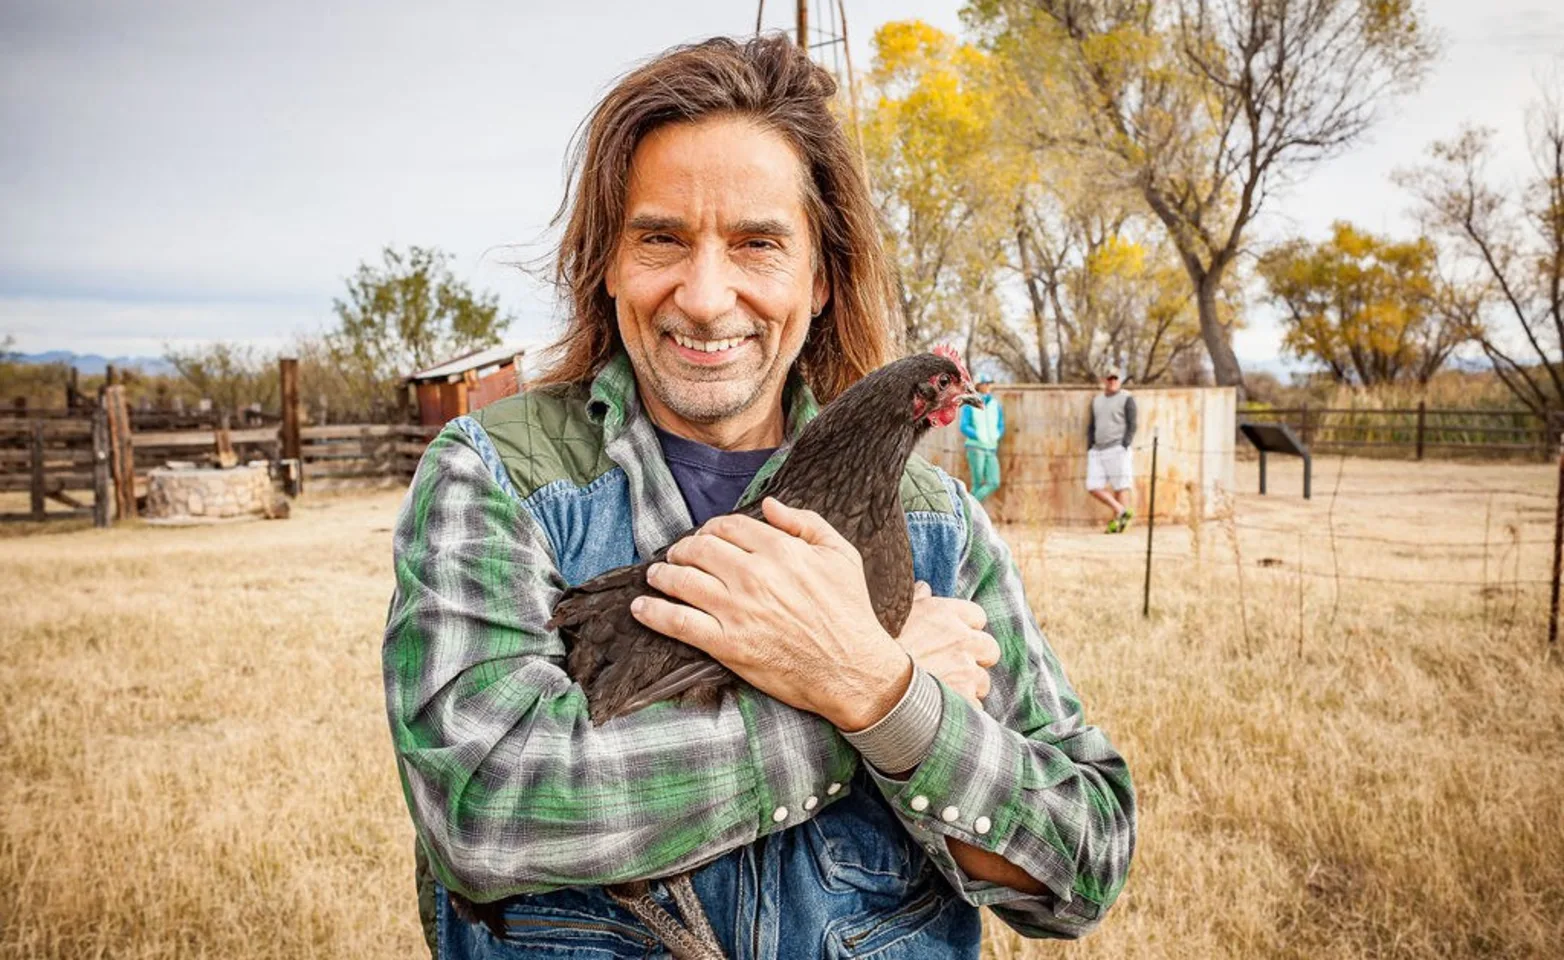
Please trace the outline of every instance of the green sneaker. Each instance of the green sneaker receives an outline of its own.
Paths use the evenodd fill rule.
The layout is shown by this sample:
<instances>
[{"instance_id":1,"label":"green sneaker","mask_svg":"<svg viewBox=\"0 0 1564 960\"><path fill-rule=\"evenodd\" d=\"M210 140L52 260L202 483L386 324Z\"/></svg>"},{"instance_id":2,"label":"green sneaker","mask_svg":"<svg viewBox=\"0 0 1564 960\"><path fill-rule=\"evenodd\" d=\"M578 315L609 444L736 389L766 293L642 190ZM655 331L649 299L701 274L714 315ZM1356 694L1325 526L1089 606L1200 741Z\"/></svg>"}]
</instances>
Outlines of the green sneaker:
<instances>
[{"instance_id":1,"label":"green sneaker","mask_svg":"<svg viewBox=\"0 0 1564 960\"><path fill-rule=\"evenodd\" d=\"M1118 527L1115 532L1121 533L1124 532L1129 528L1134 517L1133 510L1125 510L1116 520Z\"/></svg>"},{"instance_id":2,"label":"green sneaker","mask_svg":"<svg viewBox=\"0 0 1564 960\"><path fill-rule=\"evenodd\" d=\"M1121 531L1123 523L1123 514L1114 518L1106 527L1105 533L1110 534L1116 534Z\"/></svg>"}]
</instances>

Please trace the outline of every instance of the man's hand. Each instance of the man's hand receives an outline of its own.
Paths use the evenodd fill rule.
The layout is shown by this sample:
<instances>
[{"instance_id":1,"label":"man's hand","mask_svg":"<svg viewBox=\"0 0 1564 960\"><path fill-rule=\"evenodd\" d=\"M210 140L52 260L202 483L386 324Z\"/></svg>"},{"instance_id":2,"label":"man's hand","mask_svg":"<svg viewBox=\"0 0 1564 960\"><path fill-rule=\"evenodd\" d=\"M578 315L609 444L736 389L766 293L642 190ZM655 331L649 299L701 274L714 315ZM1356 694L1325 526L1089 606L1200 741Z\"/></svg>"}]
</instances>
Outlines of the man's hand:
<instances>
[{"instance_id":1,"label":"man's hand","mask_svg":"<svg viewBox=\"0 0 1564 960\"><path fill-rule=\"evenodd\" d=\"M982 629L986 626L986 615L979 605L966 600L933 597L929 585L920 581L915 587L913 608L897 641L920 667L972 702L979 710L991 687L988 669L999 661L1001 653L998 643Z\"/></svg>"},{"instance_id":2,"label":"man's hand","mask_svg":"<svg viewBox=\"0 0 1564 960\"><path fill-rule=\"evenodd\" d=\"M905 691L913 672L908 656L879 624L872 606L860 558L855 548L813 511L794 510L769 497L762 504L767 523L732 514L716 518L669 550L666 563L653 564L648 571L649 584L680 603L648 596L634 601L631 613L646 626L705 651L756 688L796 708L818 714L843 730L862 729L887 713Z\"/></svg>"}]
</instances>

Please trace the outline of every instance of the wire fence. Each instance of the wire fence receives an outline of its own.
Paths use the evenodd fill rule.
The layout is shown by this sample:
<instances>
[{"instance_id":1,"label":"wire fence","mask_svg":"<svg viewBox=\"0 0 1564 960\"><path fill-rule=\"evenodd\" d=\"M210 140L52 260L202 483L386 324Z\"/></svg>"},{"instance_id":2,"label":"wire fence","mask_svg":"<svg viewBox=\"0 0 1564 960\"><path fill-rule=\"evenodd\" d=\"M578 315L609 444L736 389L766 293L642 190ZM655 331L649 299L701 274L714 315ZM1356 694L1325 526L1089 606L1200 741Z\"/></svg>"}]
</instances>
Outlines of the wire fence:
<instances>
[{"instance_id":1,"label":"wire fence","mask_svg":"<svg viewBox=\"0 0 1564 960\"><path fill-rule=\"evenodd\" d=\"M1166 467L1167 457L1231 456L1231 451L1163 445L1154 438L1131 445L1138 461L1164 464L1138 475L1145 493L1144 556L1111 540L1095 549L1082 531L1025 519L1025 511L1006 508L1016 526L1037 528L1045 557L1108 564L1123 571L1144 565L1144 611L1149 615L1156 601L1157 570L1198 557L1224 539L1230 555L1219 563L1238 575L1240 596L1245 578L1261 583L1332 581L1335 585L1334 608L1346 583L1387 590L1386 602L1407 599L1412 588L1427 588L1420 596L1432 598L1437 590L1478 590L1485 603L1500 596L1513 608L1533 592L1549 598L1549 641L1556 640L1559 578L1558 517L1564 516L1564 485L1549 479L1547 488L1517 486L1517 471L1537 471L1521 464L1463 468L1481 482L1463 483L1444 478L1420 487L1413 472L1386 481L1386 462L1333 457L1311 501L1278 492L1262 498L1226 490L1216 511L1191 503L1192 514L1176 520L1157 516L1157 484L1175 484L1186 478ZM1087 451L1013 451L1003 458L1020 488L1087 481ZM1365 490L1360 476L1349 489L1342 488L1354 462L1379 471ZM1189 537L1183 554L1177 541Z\"/></svg>"}]
</instances>

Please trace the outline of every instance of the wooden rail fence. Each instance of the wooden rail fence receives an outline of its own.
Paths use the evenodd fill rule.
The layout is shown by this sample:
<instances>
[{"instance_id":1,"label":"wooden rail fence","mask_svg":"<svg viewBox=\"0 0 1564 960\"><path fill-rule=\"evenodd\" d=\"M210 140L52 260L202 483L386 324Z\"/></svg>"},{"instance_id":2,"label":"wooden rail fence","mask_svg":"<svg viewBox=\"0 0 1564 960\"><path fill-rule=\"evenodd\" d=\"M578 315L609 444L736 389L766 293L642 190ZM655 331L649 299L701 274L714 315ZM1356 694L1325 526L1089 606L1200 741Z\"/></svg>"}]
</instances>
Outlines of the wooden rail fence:
<instances>
[{"instance_id":1,"label":"wooden rail fence","mask_svg":"<svg viewBox=\"0 0 1564 960\"><path fill-rule=\"evenodd\" d=\"M38 521L91 515L98 526L136 514L149 472L173 461L217 466L219 445L216 431L210 428L139 431L131 428L112 386L105 394L105 406L74 416L0 417L0 493L30 493L27 511L0 512L0 521ZM414 425L360 424L300 427L299 466L305 486L323 481L329 486L365 484L393 485L410 479L424 450L439 428ZM274 465L283 461L284 442L280 426L228 430L228 439L239 463L263 459ZM67 509L47 509L51 500Z\"/></svg>"}]
</instances>

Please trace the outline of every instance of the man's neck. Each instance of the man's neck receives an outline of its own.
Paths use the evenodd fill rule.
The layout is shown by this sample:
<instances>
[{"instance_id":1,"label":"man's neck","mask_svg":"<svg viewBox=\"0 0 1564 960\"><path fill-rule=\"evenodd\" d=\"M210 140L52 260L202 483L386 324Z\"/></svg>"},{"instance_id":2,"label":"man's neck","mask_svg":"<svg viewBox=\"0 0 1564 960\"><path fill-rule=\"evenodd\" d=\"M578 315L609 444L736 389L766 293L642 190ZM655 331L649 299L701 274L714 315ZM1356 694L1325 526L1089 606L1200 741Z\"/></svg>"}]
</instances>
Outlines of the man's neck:
<instances>
[{"instance_id":1,"label":"man's neck","mask_svg":"<svg viewBox=\"0 0 1564 960\"><path fill-rule=\"evenodd\" d=\"M780 394L771 402L759 401L747 410L712 423L693 422L679 416L646 392L640 391L640 397L644 407L655 425L666 432L723 450L735 451L776 448L785 440L785 417Z\"/></svg>"}]
</instances>

